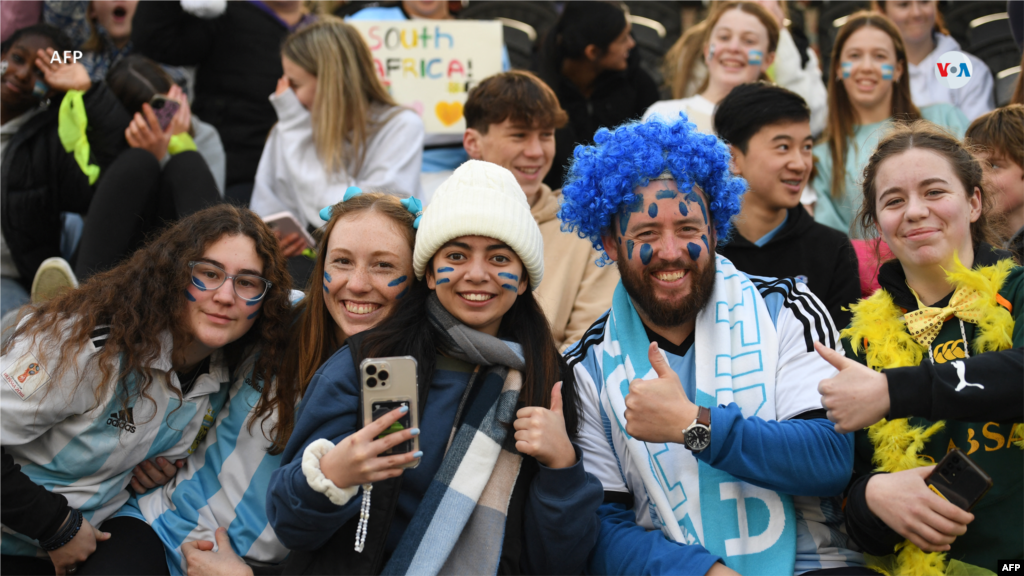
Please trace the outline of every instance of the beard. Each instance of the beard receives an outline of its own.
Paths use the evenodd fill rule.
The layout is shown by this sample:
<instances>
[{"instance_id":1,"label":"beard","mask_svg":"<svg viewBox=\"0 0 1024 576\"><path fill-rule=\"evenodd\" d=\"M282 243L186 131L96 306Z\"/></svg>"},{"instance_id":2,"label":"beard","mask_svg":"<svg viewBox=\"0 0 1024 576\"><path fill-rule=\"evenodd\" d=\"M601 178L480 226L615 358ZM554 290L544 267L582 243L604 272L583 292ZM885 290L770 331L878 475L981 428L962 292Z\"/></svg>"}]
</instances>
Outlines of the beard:
<instances>
[{"instance_id":1,"label":"beard","mask_svg":"<svg viewBox=\"0 0 1024 576\"><path fill-rule=\"evenodd\" d=\"M697 314L704 309L710 300L715 282L716 268L714 252L708 262L702 266L694 262L682 261L666 262L641 268L637 270L628 265L619 267L620 276L624 287L635 305L654 326L665 328L676 327L696 318ZM682 301L674 303L661 300L657 296L651 275L665 269L685 269L690 277L690 292ZM618 245L618 259L620 263L628 262L623 245Z\"/></svg>"}]
</instances>

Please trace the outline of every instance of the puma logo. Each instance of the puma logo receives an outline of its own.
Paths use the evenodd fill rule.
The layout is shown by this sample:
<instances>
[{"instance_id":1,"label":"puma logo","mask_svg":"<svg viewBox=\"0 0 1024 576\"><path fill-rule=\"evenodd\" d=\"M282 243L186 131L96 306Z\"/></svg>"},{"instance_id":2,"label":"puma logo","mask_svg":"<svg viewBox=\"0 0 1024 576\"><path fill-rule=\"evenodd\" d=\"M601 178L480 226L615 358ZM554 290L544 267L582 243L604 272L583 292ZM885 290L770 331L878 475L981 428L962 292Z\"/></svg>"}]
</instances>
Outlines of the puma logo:
<instances>
[{"instance_id":1,"label":"puma logo","mask_svg":"<svg viewBox=\"0 0 1024 576\"><path fill-rule=\"evenodd\" d=\"M962 361L954 361L950 363L956 370L960 382L954 391L958 392L969 386L977 387L984 390L984 386L980 384L966 382L965 373L966 367Z\"/></svg>"}]
</instances>

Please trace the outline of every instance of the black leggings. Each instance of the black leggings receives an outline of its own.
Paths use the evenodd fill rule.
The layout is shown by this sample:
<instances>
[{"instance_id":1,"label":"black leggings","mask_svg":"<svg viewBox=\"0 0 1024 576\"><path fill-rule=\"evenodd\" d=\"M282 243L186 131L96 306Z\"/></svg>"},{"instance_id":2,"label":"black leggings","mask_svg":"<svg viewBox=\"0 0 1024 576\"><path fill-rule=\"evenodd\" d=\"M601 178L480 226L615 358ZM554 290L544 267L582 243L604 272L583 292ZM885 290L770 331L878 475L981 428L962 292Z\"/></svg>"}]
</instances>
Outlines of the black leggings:
<instances>
[{"instance_id":1,"label":"black leggings","mask_svg":"<svg viewBox=\"0 0 1024 576\"><path fill-rule=\"evenodd\" d=\"M169 575L164 546L154 530L145 522L135 518L119 517L104 521L100 526L100 530L111 534L109 540L98 542L95 552L83 563L79 565L76 572L76 576L107 575L117 576L124 575ZM5 575L41 575L52 576L54 572L53 564L47 559L4 555L0 561L0 571Z\"/></svg>"},{"instance_id":2,"label":"black leggings","mask_svg":"<svg viewBox=\"0 0 1024 576\"><path fill-rule=\"evenodd\" d=\"M204 159L195 151L178 153L161 169L159 161L148 151L133 148L125 151L105 170L89 208L77 254L75 272L79 280L84 280L96 273L110 269L133 252L153 233L166 224L222 201L214 179Z\"/></svg>"}]
</instances>

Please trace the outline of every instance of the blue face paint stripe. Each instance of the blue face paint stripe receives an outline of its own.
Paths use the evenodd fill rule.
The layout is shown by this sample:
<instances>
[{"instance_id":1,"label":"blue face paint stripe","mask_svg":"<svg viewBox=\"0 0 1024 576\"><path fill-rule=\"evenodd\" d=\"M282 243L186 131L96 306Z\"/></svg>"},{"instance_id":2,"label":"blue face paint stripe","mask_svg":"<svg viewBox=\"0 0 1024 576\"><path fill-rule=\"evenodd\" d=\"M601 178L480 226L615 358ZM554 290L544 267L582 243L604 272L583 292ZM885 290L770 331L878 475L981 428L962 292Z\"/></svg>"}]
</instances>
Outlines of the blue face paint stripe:
<instances>
[{"instance_id":1,"label":"blue face paint stripe","mask_svg":"<svg viewBox=\"0 0 1024 576\"><path fill-rule=\"evenodd\" d=\"M887 64L881 64L882 80L892 80L894 75L894 66Z\"/></svg>"},{"instance_id":2,"label":"blue face paint stripe","mask_svg":"<svg viewBox=\"0 0 1024 576\"><path fill-rule=\"evenodd\" d=\"M247 316L247 320L248 318L250 320L255 318L261 312L258 310Z\"/></svg>"},{"instance_id":3,"label":"blue face paint stripe","mask_svg":"<svg viewBox=\"0 0 1024 576\"><path fill-rule=\"evenodd\" d=\"M702 235L701 238L704 244L706 249L710 252L709 242L708 239L706 235Z\"/></svg>"},{"instance_id":4,"label":"blue face paint stripe","mask_svg":"<svg viewBox=\"0 0 1024 576\"><path fill-rule=\"evenodd\" d=\"M397 286L405 282L408 278L408 276L404 275L388 283L388 287L392 287Z\"/></svg>"},{"instance_id":5,"label":"blue face paint stripe","mask_svg":"<svg viewBox=\"0 0 1024 576\"><path fill-rule=\"evenodd\" d=\"M628 259L632 259L632 257L634 246L634 241L632 240L627 240L626 245L627 243L627 249Z\"/></svg>"},{"instance_id":6,"label":"blue face paint stripe","mask_svg":"<svg viewBox=\"0 0 1024 576\"><path fill-rule=\"evenodd\" d=\"M450 279L448 278L437 279L436 284L438 285L450 282Z\"/></svg>"},{"instance_id":7,"label":"blue face paint stripe","mask_svg":"<svg viewBox=\"0 0 1024 576\"><path fill-rule=\"evenodd\" d=\"M329 289L327 285L328 284L323 284L323 288L325 293L329 293Z\"/></svg>"},{"instance_id":8,"label":"blue face paint stripe","mask_svg":"<svg viewBox=\"0 0 1024 576\"><path fill-rule=\"evenodd\" d=\"M649 217L653 218L657 217L658 211L658 207L656 203L651 203L648 209L648 213Z\"/></svg>"},{"instance_id":9,"label":"blue face paint stripe","mask_svg":"<svg viewBox=\"0 0 1024 576\"><path fill-rule=\"evenodd\" d=\"M680 213L682 217L688 216L688 209L685 202L679 202L678 206L679 208Z\"/></svg>"},{"instance_id":10,"label":"blue face paint stripe","mask_svg":"<svg viewBox=\"0 0 1024 576\"><path fill-rule=\"evenodd\" d=\"M666 199L675 198L677 195L677 191L667 189L663 189L656 193L656 199L660 200L661 199Z\"/></svg>"},{"instance_id":11,"label":"blue face paint stripe","mask_svg":"<svg viewBox=\"0 0 1024 576\"><path fill-rule=\"evenodd\" d=\"M194 276L192 278L193 283L198 289L202 291L206 291L207 289L205 285L206 284L202 282L202 280Z\"/></svg>"},{"instance_id":12,"label":"blue face paint stripe","mask_svg":"<svg viewBox=\"0 0 1024 576\"><path fill-rule=\"evenodd\" d=\"M192 302L196 302L196 298L190 293L188 289L185 289L185 294L187 299Z\"/></svg>"},{"instance_id":13,"label":"blue face paint stripe","mask_svg":"<svg viewBox=\"0 0 1024 576\"><path fill-rule=\"evenodd\" d=\"M324 275L324 279L328 282L332 282L332 278L325 270Z\"/></svg>"},{"instance_id":14,"label":"blue face paint stripe","mask_svg":"<svg viewBox=\"0 0 1024 576\"><path fill-rule=\"evenodd\" d=\"M443 267L436 270L439 273L453 272L455 268L449 267Z\"/></svg>"},{"instance_id":15,"label":"blue face paint stripe","mask_svg":"<svg viewBox=\"0 0 1024 576\"><path fill-rule=\"evenodd\" d=\"M497 274L500 277L509 279L514 281L518 281L519 277L516 275L510 273L502 272L501 272Z\"/></svg>"},{"instance_id":16,"label":"blue face paint stripe","mask_svg":"<svg viewBox=\"0 0 1024 576\"><path fill-rule=\"evenodd\" d=\"M247 300L246 301L246 306L254 306L258 304L262 301L262 297L261 299ZM326 290L326 285L325 288Z\"/></svg>"},{"instance_id":17,"label":"blue face paint stripe","mask_svg":"<svg viewBox=\"0 0 1024 576\"><path fill-rule=\"evenodd\" d=\"M653 251L650 245L645 243L641 245L640 252L640 256L641 262L645 265L649 264L650 260L651 260Z\"/></svg>"},{"instance_id":18,"label":"blue face paint stripe","mask_svg":"<svg viewBox=\"0 0 1024 576\"><path fill-rule=\"evenodd\" d=\"M503 288L512 292L516 292L518 291L518 287L510 284L503 284L502 286Z\"/></svg>"},{"instance_id":19,"label":"blue face paint stripe","mask_svg":"<svg viewBox=\"0 0 1024 576\"><path fill-rule=\"evenodd\" d=\"M697 244L690 242L687 246L688 253L691 260L696 261L699 259L701 252L701 247Z\"/></svg>"},{"instance_id":20,"label":"blue face paint stripe","mask_svg":"<svg viewBox=\"0 0 1024 576\"><path fill-rule=\"evenodd\" d=\"M408 292L409 288L405 287L396 297L396 299L400 299L404 297Z\"/></svg>"},{"instance_id":21,"label":"blue face paint stripe","mask_svg":"<svg viewBox=\"0 0 1024 576\"><path fill-rule=\"evenodd\" d=\"M692 192L687 193L685 197L688 202L692 202L697 204L700 208L704 219L705 224L708 224L708 220L707 213L704 203L700 196L696 192L690 191Z\"/></svg>"}]
</instances>

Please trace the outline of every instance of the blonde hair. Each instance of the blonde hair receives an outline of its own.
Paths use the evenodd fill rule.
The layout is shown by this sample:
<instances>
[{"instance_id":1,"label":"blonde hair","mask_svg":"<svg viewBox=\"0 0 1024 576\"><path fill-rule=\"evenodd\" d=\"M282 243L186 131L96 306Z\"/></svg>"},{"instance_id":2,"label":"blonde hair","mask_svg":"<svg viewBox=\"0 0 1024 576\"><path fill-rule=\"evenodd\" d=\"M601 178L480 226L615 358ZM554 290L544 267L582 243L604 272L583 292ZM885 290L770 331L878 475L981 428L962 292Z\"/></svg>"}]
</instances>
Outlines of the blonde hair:
<instances>
[{"instance_id":1,"label":"blonde hair","mask_svg":"<svg viewBox=\"0 0 1024 576\"><path fill-rule=\"evenodd\" d=\"M353 176L358 173L364 160L367 141L376 130L398 112L397 106L376 74L369 48L357 29L337 17L326 15L319 17L318 21L297 31L286 38L281 49L281 54L317 78L317 86L312 110L314 142L319 157L328 173L334 173L345 167ZM373 103L396 108L386 115L375 119L371 111Z\"/></svg>"},{"instance_id":2,"label":"blonde hair","mask_svg":"<svg viewBox=\"0 0 1024 576\"><path fill-rule=\"evenodd\" d=\"M708 88L710 77L704 68L704 78L700 84L696 85L697 68L703 63L703 48L709 44L713 29L723 14L731 10L738 10L753 15L760 21L767 31L768 47L767 53L774 53L777 48L781 31L773 16L762 6L754 2L736 0L723 2L715 0L712 4L709 16L702 22L688 29L667 52L663 60L663 73L666 84L670 89L673 98L678 99L701 93ZM771 81L763 72L759 79Z\"/></svg>"}]
</instances>

